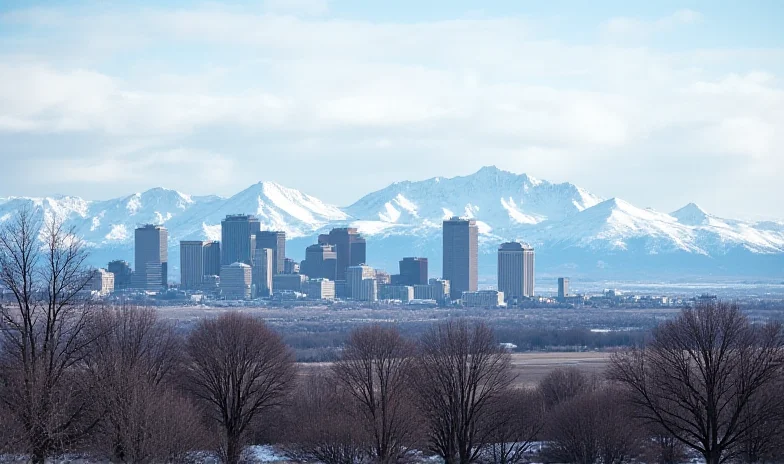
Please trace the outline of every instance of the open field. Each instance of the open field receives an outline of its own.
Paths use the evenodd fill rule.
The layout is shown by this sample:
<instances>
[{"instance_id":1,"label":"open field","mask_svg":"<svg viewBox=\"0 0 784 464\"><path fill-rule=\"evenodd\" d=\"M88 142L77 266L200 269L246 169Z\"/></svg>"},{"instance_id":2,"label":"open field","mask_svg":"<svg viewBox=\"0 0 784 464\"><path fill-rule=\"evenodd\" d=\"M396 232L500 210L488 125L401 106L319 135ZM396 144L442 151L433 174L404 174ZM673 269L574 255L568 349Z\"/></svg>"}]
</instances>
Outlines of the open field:
<instances>
[{"instance_id":1,"label":"open field","mask_svg":"<svg viewBox=\"0 0 784 464\"><path fill-rule=\"evenodd\" d=\"M532 386L538 383L548 372L558 367L574 366L588 374L601 376L608 364L611 354L610 352L529 352L525 353L512 353L512 370L516 378L516 384L520 386ZM331 363L299 363L298 367L302 375L312 375L324 371L330 367Z\"/></svg>"}]
</instances>

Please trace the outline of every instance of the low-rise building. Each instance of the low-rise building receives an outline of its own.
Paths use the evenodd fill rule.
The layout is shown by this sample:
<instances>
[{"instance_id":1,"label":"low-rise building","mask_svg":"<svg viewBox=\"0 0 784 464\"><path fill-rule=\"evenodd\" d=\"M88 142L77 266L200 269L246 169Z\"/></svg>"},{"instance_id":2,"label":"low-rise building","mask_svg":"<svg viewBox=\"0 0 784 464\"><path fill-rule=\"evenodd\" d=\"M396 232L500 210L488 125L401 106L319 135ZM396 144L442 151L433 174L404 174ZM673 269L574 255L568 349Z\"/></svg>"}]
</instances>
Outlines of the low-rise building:
<instances>
[{"instance_id":1,"label":"low-rise building","mask_svg":"<svg viewBox=\"0 0 784 464\"><path fill-rule=\"evenodd\" d=\"M91 291L96 292L102 297L114 292L115 286L115 278L114 274L103 269L95 269L92 273L86 288Z\"/></svg>"},{"instance_id":2,"label":"low-rise building","mask_svg":"<svg viewBox=\"0 0 784 464\"><path fill-rule=\"evenodd\" d=\"M237 262L229 265L224 265L221 267L220 284L223 297L227 299L250 299L252 287L252 267L244 263Z\"/></svg>"},{"instance_id":3,"label":"low-rise building","mask_svg":"<svg viewBox=\"0 0 784 464\"><path fill-rule=\"evenodd\" d=\"M304 287L305 282L308 280L307 276L299 274L277 274L272 277L273 283L273 287L276 291L281 290L288 290L297 292L306 293Z\"/></svg>"},{"instance_id":4,"label":"low-rise building","mask_svg":"<svg viewBox=\"0 0 784 464\"><path fill-rule=\"evenodd\" d=\"M414 299L414 286L394 285L380 285L378 291L378 296L380 300L397 300L406 303Z\"/></svg>"},{"instance_id":5,"label":"low-rise building","mask_svg":"<svg viewBox=\"0 0 784 464\"><path fill-rule=\"evenodd\" d=\"M463 306L468 307L495 307L504 305L504 296L503 292L495 290L479 290L481 291L469 292L463 292L461 298Z\"/></svg>"},{"instance_id":6,"label":"low-rise building","mask_svg":"<svg viewBox=\"0 0 784 464\"><path fill-rule=\"evenodd\" d=\"M331 300L335 299L335 282L327 279L310 279L305 282L304 287L308 298L318 300Z\"/></svg>"}]
</instances>

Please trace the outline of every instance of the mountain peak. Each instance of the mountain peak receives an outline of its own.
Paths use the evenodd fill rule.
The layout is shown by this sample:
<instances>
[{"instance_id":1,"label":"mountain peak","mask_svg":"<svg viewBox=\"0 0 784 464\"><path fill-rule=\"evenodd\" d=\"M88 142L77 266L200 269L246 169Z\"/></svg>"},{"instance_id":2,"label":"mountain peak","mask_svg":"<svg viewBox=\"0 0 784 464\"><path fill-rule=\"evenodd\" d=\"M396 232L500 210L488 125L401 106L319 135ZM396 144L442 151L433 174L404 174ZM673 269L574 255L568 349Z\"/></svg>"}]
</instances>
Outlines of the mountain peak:
<instances>
[{"instance_id":1,"label":"mountain peak","mask_svg":"<svg viewBox=\"0 0 784 464\"><path fill-rule=\"evenodd\" d=\"M692 202L677 210L671 213L671 216L675 217L679 222L688 225L699 225L707 223L710 217L710 215L696 204Z\"/></svg>"}]
</instances>

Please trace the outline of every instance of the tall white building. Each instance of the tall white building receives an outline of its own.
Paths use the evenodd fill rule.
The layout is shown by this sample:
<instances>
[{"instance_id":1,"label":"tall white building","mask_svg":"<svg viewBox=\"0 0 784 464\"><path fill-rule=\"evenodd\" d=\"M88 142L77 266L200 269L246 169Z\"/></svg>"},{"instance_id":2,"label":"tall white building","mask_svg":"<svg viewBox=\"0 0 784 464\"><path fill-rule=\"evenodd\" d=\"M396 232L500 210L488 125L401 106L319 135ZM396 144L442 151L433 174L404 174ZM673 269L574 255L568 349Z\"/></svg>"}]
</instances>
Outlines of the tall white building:
<instances>
[{"instance_id":1,"label":"tall white building","mask_svg":"<svg viewBox=\"0 0 784 464\"><path fill-rule=\"evenodd\" d=\"M237 262L229 265L224 265L221 267L220 284L223 296L227 299L251 299L252 277L252 267L246 264Z\"/></svg>"},{"instance_id":2,"label":"tall white building","mask_svg":"<svg viewBox=\"0 0 784 464\"><path fill-rule=\"evenodd\" d=\"M318 278L320 279L310 279L304 284L308 299L324 300L331 300L335 299L335 282L327 279Z\"/></svg>"}]
</instances>

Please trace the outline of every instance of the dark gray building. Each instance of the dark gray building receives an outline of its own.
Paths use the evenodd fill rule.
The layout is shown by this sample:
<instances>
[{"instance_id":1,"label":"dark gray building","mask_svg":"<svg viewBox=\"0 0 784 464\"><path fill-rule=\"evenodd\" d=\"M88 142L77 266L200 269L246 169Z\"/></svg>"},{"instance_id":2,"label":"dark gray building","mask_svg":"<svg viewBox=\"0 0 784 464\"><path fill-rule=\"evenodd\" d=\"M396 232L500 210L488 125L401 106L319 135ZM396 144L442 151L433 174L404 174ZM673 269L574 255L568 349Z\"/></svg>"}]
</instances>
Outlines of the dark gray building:
<instances>
[{"instance_id":1,"label":"dark gray building","mask_svg":"<svg viewBox=\"0 0 784 464\"><path fill-rule=\"evenodd\" d=\"M428 282L428 262L427 258L413 257L404 257L399 263L399 274L392 276L392 281L393 285L413 286L414 285L426 285Z\"/></svg>"},{"instance_id":2,"label":"dark gray building","mask_svg":"<svg viewBox=\"0 0 784 464\"><path fill-rule=\"evenodd\" d=\"M326 244L315 244L306 248L306 258L302 263L300 267L300 273L305 275L312 279L317 279L321 278L325 279L334 280L337 272L337 254L335 250L335 246Z\"/></svg>"},{"instance_id":3,"label":"dark gray building","mask_svg":"<svg viewBox=\"0 0 784 464\"><path fill-rule=\"evenodd\" d=\"M115 277L115 290L121 290L130 288L132 280L133 271L129 263L123 260L115 260L108 262L107 271L113 273Z\"/></svg>"},{"instance_id":4,"label":"dark gray building","mask_svg":"<svg viewBox=\"0 0 784 464\"><path fill-rule=\"evenodd\" d=\"M250 265L253 263L253 255L255 251L255 239L256 233L260 231L260 224L257 218L253 216L240 214L238 215L227 215L225 219L221 222L221 264L225 266L238 262Z\"/></svg>"},{"instance_id":5,"label":"dark gray building","mask_svg":"<svg viewBox=\"0 0 784 464\"><path fill-rule=\"evenodd\" d=\"M366 263L366 243L365 239L361 237L356 228L334 228L327 234L318 235L318 244L326 244L333 245L337 254L337 275L335 280L346 280L346 271L348 267L360 265Z\"/></svg>"},{"instance_id":6,"label":"dark gray building","mask_svg":"<svg viewBox=\"0 0 784 464\"><path fill-rule=\"evenodd\" d=\"M135 259L134 263L135 275L135 281L139 283L137 287L149 290L156 290L167 287L168 279L168 232L166 228L161 225L147 224L137 228L135 231ZM148 269L152 269L149 265L154 265L156 276L160 271L160 285L156 285L147 275Z\"/></svg>"},{"instance_id":7,"label":"dark gray building","mask_svg":"<svg viewBox=\"0 0 784 464\"><path fill-rule=\"evenodd\" d=\"M185 290L195 290L202 289L205 276L219 275L220 271L220 243L216 241L180 241L180 258L181 288Z\"/></svg>"},{"instance_id":8,"label":"dark gray building","mask_svg":"<svg viewBox=\"0 0 784 464\"><path fill-rule=\"evenodd\" d=\"M497 276L498 288L504 295L504 301L509 302L517 301L524 297L531 297L535 295L533 290L534 282L534 252L532 248L526 245L516 242L509 242L501 244L498 250Z\"/></svg>"},{"instance_id":9,"label":"dark gray building","mask_svg":"<svg viewBox=\"0 0 784 464\"><path fill-rule=\"evenodd\" d=\"M283 274L285 271L285 248L286 234L282 231L261 231L256 233L255 243L255 247L257 250L267 248L273 250L273 275L278 274Z\"/></svg>"},{"instance_id":10,"label":"dark gray building","mask_svg":"<svg viewBox=\"0 0 784 464\"><path fill-rule=\"evenodd\" d=\"M478 229L475 220L453 217L443 222L443 279L450 281L451 299L459 299L464 291L474 292L478 287Z\"/></svg>"},{"instance_id":11,"label":"dark gray building","mask_svg":"<svg viewBox=\"0 0 784 464\"><path fill-rule=\"evenodd\" d=\"M569 278L562 277L558 279L558 299L563 300L569 296L569 282L570 284Z\"/></svg>"},{"instance_id":12,"label":"dark gray building","mask_svg":"<svg viewBox=\"0 0 784 464\"><path fill-rule=\"evenodd\" d=\"M206 241L204 247L204 276L216 276L220 275L221 267L221 247L219 241Z\"/></svg>"}]
</instances>

